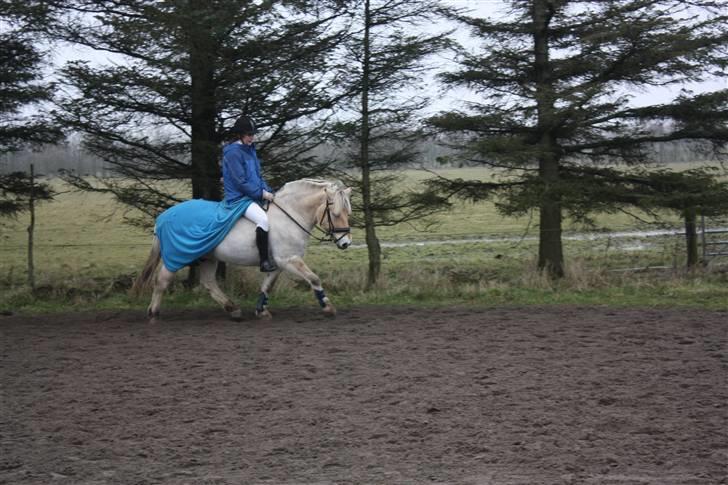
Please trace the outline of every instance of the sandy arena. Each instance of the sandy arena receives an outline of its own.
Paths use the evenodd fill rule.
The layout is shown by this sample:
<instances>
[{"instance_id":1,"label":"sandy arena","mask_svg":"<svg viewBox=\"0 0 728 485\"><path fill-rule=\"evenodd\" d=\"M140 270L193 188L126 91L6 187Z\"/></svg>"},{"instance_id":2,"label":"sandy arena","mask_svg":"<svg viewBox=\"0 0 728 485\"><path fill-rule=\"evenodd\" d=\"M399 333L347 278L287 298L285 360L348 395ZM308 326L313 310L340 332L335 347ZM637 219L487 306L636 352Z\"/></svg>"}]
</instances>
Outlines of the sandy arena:
<instances>
[{"instance_id":1,"label":"sandy arena","mask_svg":"<svg viewBox=\"0 0 728 485\"><path fill-rule=\"evenodd\" d=\"M221 310L165 310L160 324L147 325L143 311L0 317L0 484L495 484L597 484L712 485L728 483L728 312L659 309L633 310L584 307L415 309L371 307L342 310L332 321L310 307L278 311L273 321L230 322Z\"/></svg>"}]
</instances>

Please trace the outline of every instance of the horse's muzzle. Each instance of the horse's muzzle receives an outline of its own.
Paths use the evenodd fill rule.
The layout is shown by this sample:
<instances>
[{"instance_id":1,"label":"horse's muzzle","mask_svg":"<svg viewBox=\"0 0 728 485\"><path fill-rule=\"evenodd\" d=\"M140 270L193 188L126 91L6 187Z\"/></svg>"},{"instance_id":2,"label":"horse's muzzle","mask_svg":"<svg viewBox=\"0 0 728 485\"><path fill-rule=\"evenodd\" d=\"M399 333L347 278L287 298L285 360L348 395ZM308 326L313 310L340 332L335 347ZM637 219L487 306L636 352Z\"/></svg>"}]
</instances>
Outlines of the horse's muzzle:
<instances>
[{"instance_id":1,"label":"horse's muzzle","mask_svg":"<svg viewBox=\"0 0 728 485\"><path fill-rule=\"evenodd\" d=\"M351 241L350 236L347 235L336 241L336 244L339 249L346 249L351 245Z\"/></svg>"}]
</instances>

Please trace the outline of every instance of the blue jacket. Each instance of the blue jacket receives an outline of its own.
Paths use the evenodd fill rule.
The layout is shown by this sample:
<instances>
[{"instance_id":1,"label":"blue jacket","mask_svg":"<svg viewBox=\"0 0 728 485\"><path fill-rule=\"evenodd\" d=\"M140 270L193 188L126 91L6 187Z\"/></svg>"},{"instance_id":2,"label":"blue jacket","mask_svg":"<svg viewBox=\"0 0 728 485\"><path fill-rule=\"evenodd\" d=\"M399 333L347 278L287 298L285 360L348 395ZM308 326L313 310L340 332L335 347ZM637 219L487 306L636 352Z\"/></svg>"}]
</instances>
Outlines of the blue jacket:
<instances>
[{"instance_id":1,"label":"blue jacket","mask_svg":"<svg viewBox=\"0 0 728 485\"><path fill-rule=\"evenodd\" d=\"M262 201L263 190L274 192L263 179L261 175L260 163L257 156L255 145L246 145L235 141L225 146L223 150L223 160L222 165L225 199L226 203L233 203L245 197L249 198L258 202Z\"/></svg>"}]
</instances>

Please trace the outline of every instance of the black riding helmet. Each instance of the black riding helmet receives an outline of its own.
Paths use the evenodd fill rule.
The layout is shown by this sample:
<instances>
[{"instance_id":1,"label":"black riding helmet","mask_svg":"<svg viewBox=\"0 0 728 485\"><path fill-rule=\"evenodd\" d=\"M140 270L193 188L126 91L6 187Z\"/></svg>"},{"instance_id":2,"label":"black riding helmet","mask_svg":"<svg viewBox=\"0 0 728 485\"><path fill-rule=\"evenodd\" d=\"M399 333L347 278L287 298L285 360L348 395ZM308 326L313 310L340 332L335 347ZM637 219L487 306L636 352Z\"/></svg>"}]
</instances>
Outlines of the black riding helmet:
<instances>
[{"instance_id":1,"label":"black riding helmet","mask_svg":"<svg viewBox=\"0 0 728 485\"><path fill-rule=\"evenodd\" d=\"M249 116L243 115L237 119L231 130L232 133L242 135L251 135L256 134L257 130L255 122Z\"/></svg>"}]
</instances>

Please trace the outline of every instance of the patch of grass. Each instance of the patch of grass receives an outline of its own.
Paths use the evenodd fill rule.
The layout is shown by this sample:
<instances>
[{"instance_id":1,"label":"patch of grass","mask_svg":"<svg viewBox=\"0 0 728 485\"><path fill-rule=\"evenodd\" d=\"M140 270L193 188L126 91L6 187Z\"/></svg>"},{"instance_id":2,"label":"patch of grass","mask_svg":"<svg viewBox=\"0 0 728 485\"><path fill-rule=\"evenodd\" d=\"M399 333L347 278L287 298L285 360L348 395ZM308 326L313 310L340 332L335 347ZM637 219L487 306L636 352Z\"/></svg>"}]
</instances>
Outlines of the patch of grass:
<instances>
[{"instance_id":1,"label":"patch of grass","mask_svg":"<svg viewBox=\"0 0 728 485\"><path fill-rule=\"evenodd\" d=\"M705 307L725 310L728 305L728 283L725 273L706 271L685 274L683 240L672 236L633 239L564 240L567 276L556 283L535 270L536 228L528 218L505 219L497 214L492 203L459 203L452 212L438 215L427 233L406 225L378 230L381 242L444 241L440 244L384 246L381 280L375 288L365 292L367 253L359 232L354 232L355 246L343 252L331 245L311 242L305 261L321 278L335 305L498 305L559 304ZM22 312L53 312L73 309L146 308L150 297L132 298L125 295L133 277L141 269L150 248L151 232L123 224L124 213L109 199L101 195L69 192L59 195L56 201L38 206L35 255L37 291L32 294L26 286L27 217L0 225L0 310ZM224 290L243 307L253 308L262 276L255 269L229 268ZM272 306L317 305L307 284L283 275L272 296ZM204 290L183 287L186 271L182 271L162 307L217 307ZM599 225L621 230L641 228L636 222L622 215L599 218ZM466 178L487 178L489 173L475 169L448 170L445 175ZM488 240L451 244L443 240L485 238ZM655 265L668 268L659 272L642 271ZM426 174L409 173L412 184ZM566 230L577 230L567 224Z\"/></svg>"},{"instance_id":2,"label":"patch of grass","mask_svg":"<svg viewBox=\"0 0 728 485\"><path fill-rule=\"evenodd\" d=\"M689 307L728 310L728 272L704 270L686 272L682 269L617 271L596 265L589 258L571 257L566 276L554 282L535 269L535 263L525 247L519 257L504 256L494 248L480 251L477 244L461 253L443 244L441 251L431 248L396 248L389 256L378 284L369 291L363 291L366 278L366 266L360 250L341 252L332 248L313 250L308 262L321 278L325 288L335 305L344 308L355 305L479 306L564 304L654 307ZM73 278L41 285L33 295L26 287L16 287L4 292L0 298L0 310L28 313L99 309L137 309L142 313L149 302L150 294L137 298L127 296L126 291L131 283L131 275L115 278ZM253 310L262 276L256 269L230 267L224 290L245 309ZM315 309L317 304L307 284L284 274L279 280L271 297L272 308L309 305ZM218 308L203 288L186 289L183 284L185 276L183 271L164 297L163 308Z\"/></svg>"}]
</instances>

